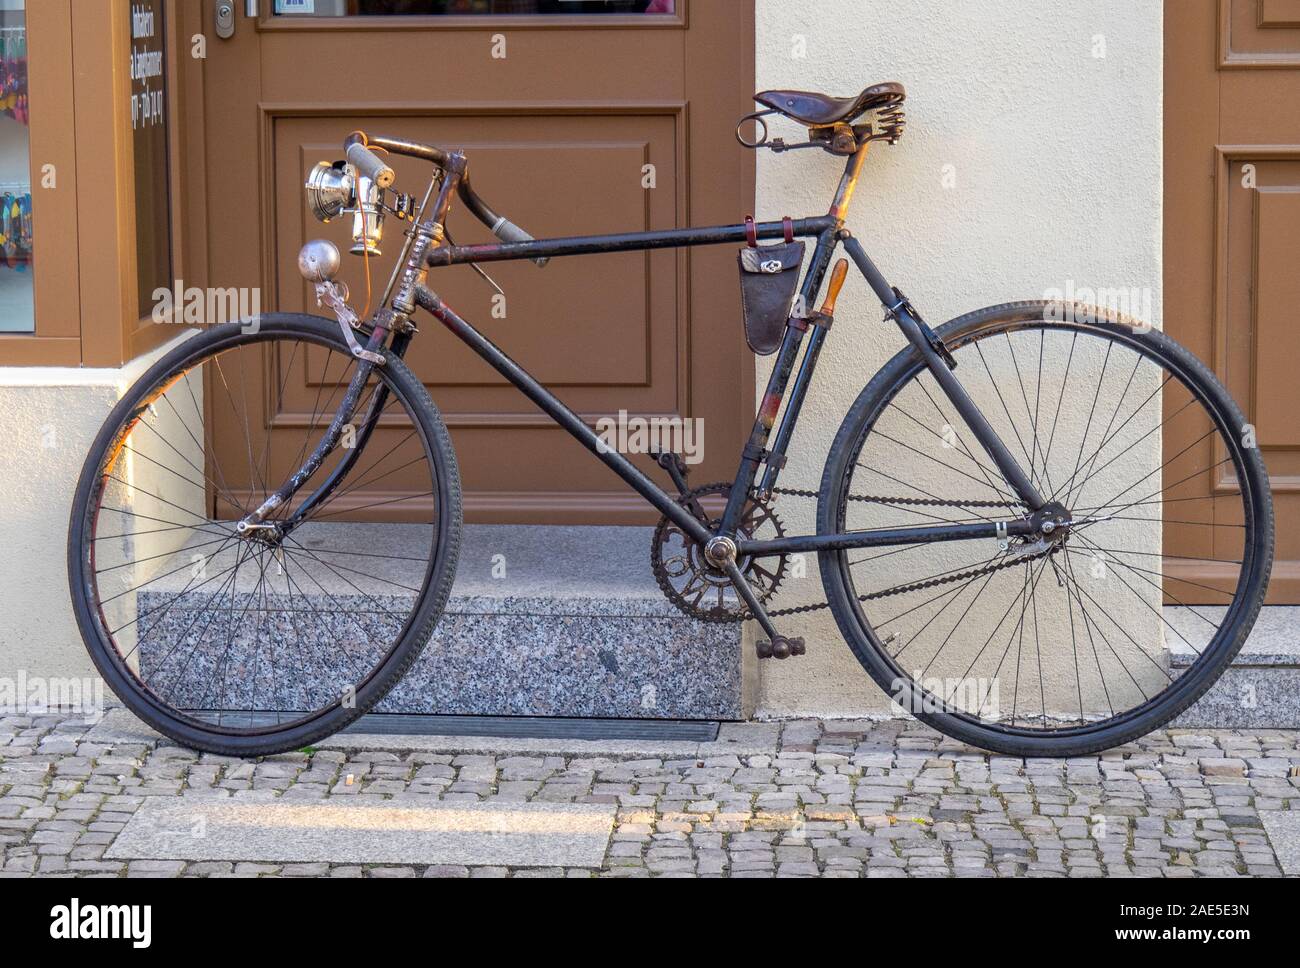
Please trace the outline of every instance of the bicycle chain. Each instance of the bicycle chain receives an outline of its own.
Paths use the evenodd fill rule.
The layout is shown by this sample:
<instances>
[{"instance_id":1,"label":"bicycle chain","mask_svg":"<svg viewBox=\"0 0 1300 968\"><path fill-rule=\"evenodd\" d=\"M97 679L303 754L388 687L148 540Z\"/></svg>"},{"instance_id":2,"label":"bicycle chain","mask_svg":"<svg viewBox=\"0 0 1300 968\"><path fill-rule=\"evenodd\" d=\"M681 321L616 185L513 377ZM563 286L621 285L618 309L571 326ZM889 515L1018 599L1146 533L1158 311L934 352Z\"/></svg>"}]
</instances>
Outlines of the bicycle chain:
<instances>
[{"instance_id":1,"label":"bicycle chain","mask_svg":"<svg viewBox=\"0 0 1300 968\"><path fill-rule=\"evenodd\" d=\"M1013 567L1025 562L1036 560L1050 554L1051 550L1028 555L947 576L902 585L876 592L857 596L857 601L864 602L961 581ZM875 503L900 505L1004 508L1009 505L1005 502L975 500L967 501L946 501L938 499L914 498L894 498L871 495L852 495L847 499ZM770 618L806 613L828 608L830 603L822 602L809 605L797 606L767 612ZM796 497L819 498L819 492L789 488L774 488L773 493Z\"/></svg>"},{"instance_id":2,"label":"bicycle chain","mask_svg":"<svg viewBox=\"0 0 1300 968\"><path fill-rule=\"evenodd\" d=\"M856 596L859 602L870 601L956 582L992 573L1045 557L1053 553L1054 549L1023 556L943 577L897 586L877 592ZM767 616L772 617L804 613L829 608L829 603L823 602L814 604L769 611Z\"/></svg>"},{"instance_id":3,"label":"bicycle chain","mask_svg":"<svg viewBox=\"0 0 1300 968\"><path fill-rule=\"evenodd\" d=\"M960 501L920 498L888 497L876 495L849 495L848 500L897 505L1005 508L1010 506L1010 502L981 500ZM819 492L799 489L776 487L771 493L816 499L820 497Z\"/></svg>"}]
</instances>

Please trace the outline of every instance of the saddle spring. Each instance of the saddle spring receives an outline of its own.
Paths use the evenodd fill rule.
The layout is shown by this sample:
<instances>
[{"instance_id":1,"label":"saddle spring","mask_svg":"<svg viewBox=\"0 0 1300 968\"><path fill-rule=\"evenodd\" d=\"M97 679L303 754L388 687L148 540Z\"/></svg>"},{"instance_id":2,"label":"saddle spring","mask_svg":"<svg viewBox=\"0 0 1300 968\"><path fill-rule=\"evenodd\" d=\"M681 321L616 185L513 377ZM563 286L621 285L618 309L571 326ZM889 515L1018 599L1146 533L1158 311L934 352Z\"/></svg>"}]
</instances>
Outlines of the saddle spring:
<instances>
[{"instance_id":1,"label":"saddle spring","mask_svg":"<svg viewBox=\"0 0 1300 968\"><path fill-rule=\"evenodd\" d=\"M880 108L875 118L873 126L875 130L870 140L885 140L891 145L896 145L902 134L902 129L906 125L905 114L900 102Z\"/></svg>"}]
</instances>

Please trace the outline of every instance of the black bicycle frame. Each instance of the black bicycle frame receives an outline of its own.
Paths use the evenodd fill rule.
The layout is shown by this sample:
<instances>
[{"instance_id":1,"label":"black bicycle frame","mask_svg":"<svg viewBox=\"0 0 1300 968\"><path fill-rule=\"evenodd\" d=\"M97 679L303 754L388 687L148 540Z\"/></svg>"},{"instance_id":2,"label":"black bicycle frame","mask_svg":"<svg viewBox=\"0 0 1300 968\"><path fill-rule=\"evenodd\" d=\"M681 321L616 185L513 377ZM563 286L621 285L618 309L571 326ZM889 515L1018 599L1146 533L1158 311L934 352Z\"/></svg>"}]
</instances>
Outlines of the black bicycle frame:
<instances>
[{"instance_id":1,"label":"black bicycle frame","mask_svg":"<svg viewBox=\"0 0 1300 968\"><path fill-rule=\"evenodd\" d=\"M716 533L618 451L608 448L587 423L421 282L411 285L410 301L429 312L666 517L701 544L720 534L732 538L741 557L1034 534L1035 526L1027 516L1013 520L867 530L755 540L736 535L744 506L751 494L770 494L776 483L828 330L794 317L786 330ZM911 343L971 431L1031 513L1040 510L1046 502L956 378L948 352L898 289L891 287L854 237L844 227L844 218L868 149L865 143L849 159L829 214L792 221L794 236L816 239L815 249L800 286L801 306L813 307L836 250L841 244L907 340ZM745 242L744 224L459 246L445 243L442 226L456 192L485 223L501 220L468 187L463 156L392 139L373 137L369 143L436 161L444 171L431 218L420 226L428 243L411 255L411 278L430 267ZM785 234L784 222L764 222L755 226L758 239L777 239ZM378 321L369 348L380 347L388 332ZM767 445L783 403L786 408L770 450ZM410 312L399 297L392 306L394 313ZM396 341L390 350L401 356L406 343ZM800 357L806 333L811 332L807 349ZM795 380L787 403L786 395L793 374Z\"/></svg>"}]
</instances>

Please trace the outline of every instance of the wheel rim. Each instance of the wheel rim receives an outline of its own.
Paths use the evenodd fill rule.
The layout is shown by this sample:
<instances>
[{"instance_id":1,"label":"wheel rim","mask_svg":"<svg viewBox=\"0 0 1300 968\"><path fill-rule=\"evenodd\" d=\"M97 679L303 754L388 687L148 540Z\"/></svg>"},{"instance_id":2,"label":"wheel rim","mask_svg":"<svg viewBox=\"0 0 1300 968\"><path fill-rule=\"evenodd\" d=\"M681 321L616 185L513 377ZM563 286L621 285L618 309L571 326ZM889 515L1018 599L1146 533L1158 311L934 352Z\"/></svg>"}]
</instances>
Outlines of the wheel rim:
<instances>
[{"instance_id":1,"label":"wheel rim","mask_svg":"<svg viewBox=\"0 0 1300 968\"><path fill-rule=\"evenodd\" d=\"M328 425L355 369L356 361L332 340L308 331L264 332L232 335L197 351L141 393L97 466L82 531L82 584L104 656L138 699L196 731L232 736L262 736L290 731L359 705L416 619L432 574L443 525L442 496L431 443L413 405L387 372L369 379L342 447L336 449L295 499L266 517L279 535L241 536L235 526L298 467ZM356 461L334 489L293 529L284 526L308 495L348 458Z\"/></svg>"},{"instance_id":2,"label":"wheel rim","mask_svg":"<svg viewBox=\"0 0 1300 968\"><path fill-rule=\"evenodd\" d=\"M994 321L951 341L965 386L1045 497L1060 499L1075 520L1057 549L1019 560L990 541L838 553L839 569L857 624L889 673L893 697L908 712L951 716L983 732L1022 737L1068 737L1132 723L1159 706L1175 712L1193 698L1201 681L1237 644L1261 567L1255 483L1224 412L1175 353L1123 326L1032 319L1014 322ZM917 500L982 498L990 507L884 504L885 526L1016 517L1026 513L930 376L917 366L902 374L866 422L840 481L839 527L881 527L882 504L855 500L864 493ZM1181 556L1184 573L1162 576L1161 532L1166 518L1184 545L1195 529L1207 551ZM1195 489L1208 473L1221 476L1229 468L1239 484L1236 518ZM904 456L931 469L922 482L902 471ZM1186 656L1168 665L1159 640ZM1164 436L1187 444L1154 451ZM1196 578L1202 570L1214 573L1213 585ZM1165 506L1187 509L1189 514L1163 514ZM910 588L938 576L940 585Z\"/></svg>"}]
</instances>

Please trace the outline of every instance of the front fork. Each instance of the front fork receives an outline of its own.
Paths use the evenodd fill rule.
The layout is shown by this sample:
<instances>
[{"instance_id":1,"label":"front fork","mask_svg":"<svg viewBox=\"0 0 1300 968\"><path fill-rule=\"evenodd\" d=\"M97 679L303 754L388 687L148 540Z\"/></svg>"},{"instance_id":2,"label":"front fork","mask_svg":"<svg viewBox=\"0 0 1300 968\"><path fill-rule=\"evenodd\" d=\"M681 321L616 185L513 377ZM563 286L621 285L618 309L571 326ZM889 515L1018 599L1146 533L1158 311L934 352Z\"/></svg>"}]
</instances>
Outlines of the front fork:
<instances>
[{"instance_id":1,"label":"front fork","mask_svg":"<svg viewBox=\"0 0 1300 968\"><path fill-rule=\"evenodd\" d=\"M296 527L315 508L331 495L355 464L374 430L388 400L388 388L381 384L376 387L365 415L356 431L355 442L326 480L283 521L271 523L267 520L294 497L318 471L331 453L337 448L353 418L377 363L357 355L357 368L329 426L311 453L290 478L236 525L237 532L244 537L261 537L276 543ZM364 348L372 354L383 348L389 331L383 327L375 326ZM390 352L401 356L410 338L410 334L400 334L394 338Z\"/></svg>"},{"instance_id":2,"label":"front fork","mask_svg":"<svg viewBox=\"0 0 1300 968\"><path fill-rule=\"evenodd\" d=\"M425 276L427 252L444 239L443 225L465 169L464 155L453 152L443 173L432 181L426 199L404 245L383 302L391 301L391 308L381 309L373 317L371 333L364 347L357 347L349 326L355 319L347 305L331 303L358 365L343 400L325 434L299 469L255 510L236 524L240 535L279 541L334 492L355 464L373 432L389 396L385 386L378 386L356 435L356 441L326 480L283 521L268 524L267 519L292 500L336 449L357 408L375 367L384 365L384 345L390 332L396 333L387 353L402 357L414 332L407 319L417 306L415 296ZM438 191L429 209L428 196L437 185Z\"/></svg>"}]
</instances>

